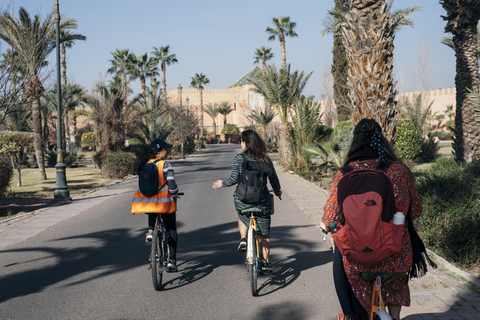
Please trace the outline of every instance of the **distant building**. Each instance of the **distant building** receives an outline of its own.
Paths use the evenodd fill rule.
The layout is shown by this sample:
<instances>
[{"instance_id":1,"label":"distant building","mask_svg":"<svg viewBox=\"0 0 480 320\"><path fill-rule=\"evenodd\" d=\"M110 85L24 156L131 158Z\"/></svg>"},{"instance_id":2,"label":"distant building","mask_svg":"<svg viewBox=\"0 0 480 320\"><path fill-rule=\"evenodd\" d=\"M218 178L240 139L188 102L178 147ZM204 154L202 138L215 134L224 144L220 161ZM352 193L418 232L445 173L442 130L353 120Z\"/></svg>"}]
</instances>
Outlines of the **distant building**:
<instances>
[{"instance_id":1,"label":"distant building","mask_svg":"<svg viewBox=\"0 0 480 320\"><path fill-rule=\"evenodd\" d=\"M248 117L254 109L264 108L265 104L265 100L263 96L250 90L254 87L248 80L254 78L257 73L261 73L262 69L256 66L233 84L227 89L203 89L203 102L204 108L209 103L217 103L228 102L234 109L227 117L227 123L231 124L235 124L240 128L253 124ZM200 108L200 94L199 90L191 88L183 88L182 97L182 108L192 108L199 116ZM177 89L167 90L167 98L170 103L179 105L179 94ZM210 116L204 112L204 126L208 132L213 130L213 122ZM223 116L219 115L216 120L217 122L217 134L220 133L223 127Z\"/></svg>"}]
</instances>

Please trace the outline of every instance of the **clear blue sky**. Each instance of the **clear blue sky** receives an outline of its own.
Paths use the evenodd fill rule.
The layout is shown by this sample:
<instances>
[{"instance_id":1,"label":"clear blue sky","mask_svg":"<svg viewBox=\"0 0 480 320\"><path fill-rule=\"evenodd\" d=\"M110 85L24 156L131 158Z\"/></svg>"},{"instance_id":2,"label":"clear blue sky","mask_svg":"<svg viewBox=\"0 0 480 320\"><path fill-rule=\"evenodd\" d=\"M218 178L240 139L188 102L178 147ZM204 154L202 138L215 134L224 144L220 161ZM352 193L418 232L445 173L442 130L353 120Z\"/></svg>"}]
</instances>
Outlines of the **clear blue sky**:
<instances>
[{"instance_id":1,"label":"clear blue sky","mask_svg":"<svg viewBox=\"0 0 480 320\"><path fill-rule=\"evenodd\" d=\"M175 88L180 84L185 88L189 87L191 79L196 73L203 73L211 80L206 89L225 89L254 67L253 58L256 48L263 46L272 47L274 55L273 62L278 66L282 65L279 41L268 41L268 35L265 31L266 27L272 26L272 17L287 16L297 24L298 37L286 39L287 63L291 63L292 70L304 70L313 74L303 93L321 99L323 65L331 65L333 40L331 35L321 37L319 33L322 28L322 20L334 4L334 0L203 0L177 0L173 1L141 0L132 1L118 0L59 0L61 13L79 21L77 32L86 36L88 41L78 41L71 49L67 49L67 74L69 81L80 83L90 91L96 79L103 77L110 66L111 53L117 49L128 49L137 55L152 51L152 47L170 46L170 52L176 54L179 63L167 68L167 89ZM403 8L417 4L422 5L422 10L411 15L416 27L405 27L396 34L394 55L395 61L394 70L398 81L397 90L408 92L421 90L418 78L418 59L420 47L427 47L430 89L454 87L455 67L454 51L440 43L444 30L445 23L440 16L446 13L437 0L395 0L394 9ZM3 0L1 6L4 10L10 1L10 10L18 17L18 9L23 6L32 16L39 13L45 15L52 10L56 0ZM138 80L132 84L134 91L139 92ZM55 60L55 51L49 58L53 67ZM7 46L2 42L0 51L5 52Z\"/></svg>"}]
</instances>

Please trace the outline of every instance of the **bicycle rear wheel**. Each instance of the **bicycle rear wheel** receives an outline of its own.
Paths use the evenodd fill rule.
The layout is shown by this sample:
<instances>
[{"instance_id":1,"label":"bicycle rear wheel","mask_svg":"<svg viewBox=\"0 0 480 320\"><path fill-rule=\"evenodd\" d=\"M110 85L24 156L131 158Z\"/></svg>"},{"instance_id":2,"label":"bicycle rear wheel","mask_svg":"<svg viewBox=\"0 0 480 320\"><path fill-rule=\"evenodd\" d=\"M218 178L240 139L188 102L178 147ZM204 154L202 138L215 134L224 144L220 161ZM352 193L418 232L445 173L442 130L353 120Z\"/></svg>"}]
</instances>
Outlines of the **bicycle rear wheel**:
<instances>
[{"instance_id":1,"label":"bicycle rear wheel","mask_svg":"<svg viewBox=\"0 0 480 320\"><path fill-rule=\"evenodd\" d=\"M257 258L256 237L254 228L249 228L247 236L248 268L250 276L250 284L252 296L257 296L257 279L258 277Z\"/></svg>"},{"instance_id":2,"label":"bicycle rear wheel","mask_svg":"<svg viewBox=\"0 0 480 320\"><path fill-rule=\"evenodd\" d=\"M153 234L151 254L151 262L152 280L153 286L156 291L159 291L161 288L163 273L164 259L162 247L162 235L159 230L154 230Z\"/></svg>"}]
</instances>

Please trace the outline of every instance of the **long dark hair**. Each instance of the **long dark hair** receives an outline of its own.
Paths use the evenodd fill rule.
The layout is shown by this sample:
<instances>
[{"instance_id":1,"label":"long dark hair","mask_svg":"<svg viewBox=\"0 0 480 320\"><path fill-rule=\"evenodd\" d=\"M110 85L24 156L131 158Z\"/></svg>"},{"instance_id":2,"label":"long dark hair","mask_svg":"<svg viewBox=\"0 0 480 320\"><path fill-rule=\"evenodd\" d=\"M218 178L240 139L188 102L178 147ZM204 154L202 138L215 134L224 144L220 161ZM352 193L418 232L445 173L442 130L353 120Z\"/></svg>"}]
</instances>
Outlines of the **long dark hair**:
<instances>
[{"instance_id":1,"label":"long dark hair","mask_svg":"<svg viewBox=\"0 0 480 320\"><path fill-rule=\"evenodd\" d=\"M267 154L266 145L262 138L253 130L248 130L242 131L241 138L245 143L246 148L245 153L255 159L263 162L271 166L272 162L270 158Z\"/></svg>"},{"instance_id":2,"label":"long dark hair","mask_svg":"<svg viewBox=\"0 0 480 320\"><path fill-rule=\"evenodd\" d=\"M372 137L373 135L379 137L384 146L383 150L386 156L391 162L398 161L398 159L395 155L393 148L388 140L384 136L382 133L382 129L376 121L372 119L362 119L356 126L354 130L352 142L350 147L345 158L344 165L346 165L350 157L356 152L360 150L371 149L375 149L371 147Z\"/></svg>"}]
</instances>

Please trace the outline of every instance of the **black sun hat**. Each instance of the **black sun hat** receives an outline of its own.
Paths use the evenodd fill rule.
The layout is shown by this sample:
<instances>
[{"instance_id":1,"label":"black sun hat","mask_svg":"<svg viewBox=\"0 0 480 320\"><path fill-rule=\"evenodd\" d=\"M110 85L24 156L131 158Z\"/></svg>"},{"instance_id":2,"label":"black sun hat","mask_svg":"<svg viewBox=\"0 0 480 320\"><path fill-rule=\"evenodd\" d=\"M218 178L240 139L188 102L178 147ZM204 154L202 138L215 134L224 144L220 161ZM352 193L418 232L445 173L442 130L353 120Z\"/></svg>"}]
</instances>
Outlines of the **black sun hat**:
<instances>
[{"instance_id":1,"label":"black sun hat","mask_svg":"<svg viewBox=\"0 0 480 320\"><path fill-rule=\"evenodd\" d=\"M166 143L164 140L160 139L156 139L152 141L150 145L150 151L154 153L156 153L163 149L169 149L173 147L173 145Z\"/></svg>"}]
</instances>

